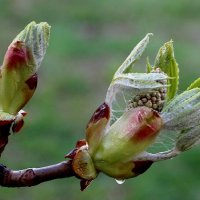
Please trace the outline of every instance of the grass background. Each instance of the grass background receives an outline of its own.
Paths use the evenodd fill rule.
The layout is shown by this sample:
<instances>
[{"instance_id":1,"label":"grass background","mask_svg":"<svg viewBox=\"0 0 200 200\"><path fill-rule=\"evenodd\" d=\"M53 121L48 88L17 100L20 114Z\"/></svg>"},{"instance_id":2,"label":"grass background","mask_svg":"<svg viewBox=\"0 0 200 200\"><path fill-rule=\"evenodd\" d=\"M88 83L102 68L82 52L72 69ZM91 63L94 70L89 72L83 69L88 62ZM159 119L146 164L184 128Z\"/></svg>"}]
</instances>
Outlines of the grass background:
<instances>
[{"instance_id":1,"label":"grass background","mask_svg":"<svg viewBox=\"0 0 200 200\"><path fill-rule=\"evenodd\" d=\"M84 137L85 125L96 107L103 102L105 94L113 73L126 57L134 45L148 32L153 32L154 36L143 58L148 55L152 64L159 48L162 44L172 38L174 41L175 55L180 67L180 91L187 87L191 81L200 76L200 61L199 57L200 47L200 2L196 0L159 1L155 0L84 0L60 0L56 1L42 0L0 0L0 23L1 27L0 34L0 59L2 60L7 47L17 33L23 29L25 25L31 21L47 21L52 27L50 45L39 73L40 78L38 88L34 96L25 109L29 114L26 119L25 127L21 133L10 137L10 141L0 161L14 170L29 167L40 167L62 161L65 154L72 149L76 141ZM200 148L198 147L172 160L156 163L144 174L134 179L127 180L123 185L117 185L113 179L102 175L84 192L79 191L79 182L73 178L52 181L30 188L12 189L0 188L0 199L28 200L62 200L66 199L75 200L93 199L98 200L103 199L108 200L135 199L140 200L153 199L172 200L189 199L196 200L200 199L199 187L200 183L200 162L199 158ZM137 66L143 70L144 66Z\"/></svg>"}]
</instances>

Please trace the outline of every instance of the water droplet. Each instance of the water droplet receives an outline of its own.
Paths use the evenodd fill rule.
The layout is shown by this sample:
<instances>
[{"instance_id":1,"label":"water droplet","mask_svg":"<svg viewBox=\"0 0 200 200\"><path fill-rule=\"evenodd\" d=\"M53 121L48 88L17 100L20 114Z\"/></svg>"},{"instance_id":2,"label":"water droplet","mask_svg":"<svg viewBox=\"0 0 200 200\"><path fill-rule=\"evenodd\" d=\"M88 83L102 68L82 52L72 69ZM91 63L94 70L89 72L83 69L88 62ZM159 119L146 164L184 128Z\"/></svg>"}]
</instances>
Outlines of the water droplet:
<instances>
[{"instance_id":1,"label":"water droplet","mask_svg":"<svg viewBox=\"0 0 200 200\"><path fill-rule=\"evenodd\" d=\"M116 181L118 184L122 184L126 181L124 180L122 180L116 179Z\"/></svg>"}]
</instances>

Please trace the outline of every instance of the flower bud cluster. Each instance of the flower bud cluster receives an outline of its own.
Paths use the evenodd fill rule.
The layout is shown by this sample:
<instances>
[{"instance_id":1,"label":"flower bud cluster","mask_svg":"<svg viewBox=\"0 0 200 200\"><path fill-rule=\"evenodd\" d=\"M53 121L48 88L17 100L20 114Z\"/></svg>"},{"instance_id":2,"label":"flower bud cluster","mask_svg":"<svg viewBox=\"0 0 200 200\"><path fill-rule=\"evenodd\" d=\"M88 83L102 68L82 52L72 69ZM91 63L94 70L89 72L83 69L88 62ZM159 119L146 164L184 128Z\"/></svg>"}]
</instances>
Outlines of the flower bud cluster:
<instances>
[{"instance_id":1,"label":"flower bud cluster","mask_svg":"<svg viewBox=\"0 0 200 200\"><path fill-rule=\"evenodd\" d=\"M138 94L132 99L128 102L128 109L134 108L140 106L145 106L153 109L160 112L163 108L165 102L167 91L167 89L165 88L157 88L159 89L154 89L154 90L149 92ZM164 73L159 69L161 68L156 68L156 69L151 71L151 73ZM162 83L160 84L165 85L167 84L167 80L159 80L156 82Z\"/></svg>"}]
</instances>

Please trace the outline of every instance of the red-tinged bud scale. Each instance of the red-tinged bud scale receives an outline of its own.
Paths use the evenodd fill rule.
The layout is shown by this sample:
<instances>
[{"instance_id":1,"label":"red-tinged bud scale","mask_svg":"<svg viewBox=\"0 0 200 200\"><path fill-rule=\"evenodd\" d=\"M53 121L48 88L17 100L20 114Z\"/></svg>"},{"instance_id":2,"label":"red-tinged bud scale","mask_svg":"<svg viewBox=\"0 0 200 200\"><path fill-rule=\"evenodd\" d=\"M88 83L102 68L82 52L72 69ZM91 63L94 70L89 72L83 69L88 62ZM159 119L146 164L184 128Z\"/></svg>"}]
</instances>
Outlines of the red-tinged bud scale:
<instances>
[{"instance_id":1,"label":"red-tinged bud scale","mask_svg":"<svg viewBox=\"0 0 200 200\"><path fill-rule=\"evenodd\" d=\"M65 155L65 159L66 158L74 159L74 158L76 154L80 148L87 145L86 140L84 139L80 140L78 140L76 144L76 147L71 151Z\"/></svg>"},{"instance_id":2,"label":"red-tinged bud scale","mask_svg":"<svg viewBox=\"0 0 200 200\"><path fill-rule=\"evenodd\" d=\"M133 116L132 114L133 119L131 117L129 123L133 125L135 123L142 125L140 126L135 127L131 126L128 126L128 128L127 132L131 134L132 134L132 138L134 142L142 142L146 139L150 140L156 137L159 130L160 130L162 123L161 119L157 111L151 110L149 113L149 110L143 109L138 109L137 107L136 111L139 110L137 115ZM131 133L135 132L134 133L134 134Z\"/></svg>"},{"instance_id":3,"label":"red-tinged bud scale","mask_svg":"<svg viewBox=\"0 0 200 200\"><path fill-rule=\"evenodd\" d=\"M18 122L13 124L12 129L13 132L15 133L19 132L22 128L24 124L24 120L23 119L19 121Z\"/></svg>"},{"instance_id":4,"label":"red-tinged bud scale","mask_svg":"<svg viewBox=\"0 0 200 200\"><path fill-rule=\"evenodd\" d=\"M110 117L110 110L109 106L105 103L101 104L94 113L89 122L86 128L86 138L89 148L89 149L90 154L93 154L101 140L101 139L104 134L106 130L106 127L109 121Z\"/></svg>"},{"instance_id":5,"label":"red-tinged bud scale","mask_svg":"<svg viewBox=\"0 0 200 200\"><path fill-rule=\"evenodd\" d=\"M93 124L97 122L103 118L109 119L110 115L110 110L108 105L104 102L102 105L100 105L94 113L89 122L87 126L89 126L92 122Z\"/></svg>"},{"instance_id":6,"label":"red-tinged bud scale","mask_svg":"<svg viewBox=\"0 0 200 200\"><path fill-rule=\"evenodd\" d=\"M95 168L92 160L87 150L87 148L82 148L78 149L74 157L72 162L72 166L73 170L78 177L82 179L88 180L92 180L97 177L97 172Z\"/></svg>"},{"instance_id":7,"label":"red-tinged bud scale","mask_svg":"<svg viewBox=\"0 0 200 200\"><path fill-rule=\"evenodd\" d=\"M78 140L76 144L76 148L80 148L86 145L87 145L87 143L85 139L81 139L83 140Z\"/></svg>"},{"instance_id":8,"label":"red-tinged bud scale","mask_svg":"<svg viewBox=\"0 0 200 200\"><path fill-rule=\"evenodd\" d=\"M9 46L4 58L4 61L3 65L6 65L9 70L15 69L16 71L16 68L21 67L30 60L30 53L27 48L24 42L22 41L16 41Z\"/></svg>"},{"instance_id":9,"label":"red-tinged bud scale","mask_svg":"<svg viewBox=\"0 0 200 200\"><path fill-rule=\"evenodd\" d=\"M25 82L28 86L30 90L35 90L37 86L38 76L36 73L33 75L27 80Z\"/></svg>"},{"instance_id":10,"label":"red-tinged bud scale","mask_svg":"<svg viewBox=\"0 0 200 200\"><path fill-rule=\"evenodd\" d=\"M13 123L12 128L13 133L18 133L22 128L24 124L24 118L27 114L25 111L21 110L20 109L20 113L19 111L15 118Z\"/></svg>"}]
</instances>

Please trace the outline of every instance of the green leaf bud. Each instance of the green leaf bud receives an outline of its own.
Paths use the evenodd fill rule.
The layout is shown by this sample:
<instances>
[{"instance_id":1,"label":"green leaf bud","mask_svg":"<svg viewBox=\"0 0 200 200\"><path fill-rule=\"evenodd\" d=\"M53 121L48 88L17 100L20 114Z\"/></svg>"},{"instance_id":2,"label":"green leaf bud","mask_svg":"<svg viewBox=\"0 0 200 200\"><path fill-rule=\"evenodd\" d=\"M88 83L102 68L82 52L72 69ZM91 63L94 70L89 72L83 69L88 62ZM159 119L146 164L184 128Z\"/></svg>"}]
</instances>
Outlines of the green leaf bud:
<instances>
[{"instance_id":1,"label":"green leaf bud","mask_svg":"<svg viewBox=\"0 0 200 200\"><path fill-rule=\"evenodd\" d=\"M36 88L37 84L37 71L45 54L48 43L49 37L50 26L46 23L43 22L38 24L32 22L15 38L8 48L4 58L3 65L1 66L0 89L0 106L3 111L11 114L16 115L24 106L29 100L32 96Z\"/></svg>"}]
</instances>

